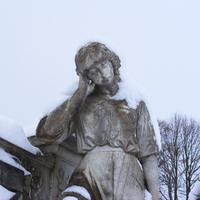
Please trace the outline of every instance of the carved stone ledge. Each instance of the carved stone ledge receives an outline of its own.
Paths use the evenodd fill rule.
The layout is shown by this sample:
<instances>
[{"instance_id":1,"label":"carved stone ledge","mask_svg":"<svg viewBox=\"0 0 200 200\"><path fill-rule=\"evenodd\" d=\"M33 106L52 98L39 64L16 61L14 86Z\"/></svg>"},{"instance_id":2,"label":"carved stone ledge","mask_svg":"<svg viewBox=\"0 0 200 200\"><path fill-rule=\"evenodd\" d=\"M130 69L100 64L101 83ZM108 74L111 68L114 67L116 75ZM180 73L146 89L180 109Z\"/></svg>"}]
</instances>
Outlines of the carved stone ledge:
<instances>
[{"instance_id":1,"label":"carved stone ledge","mask_svg":"<svg viewBox=\"0 0 200 200\"><path fill-rule=\"evenodd\" d=\"M0 160L0 184L9 189L9 190L13 190L21 192L23 192L24 178L24 172L21 170L6 163Z\"/></svg>"},{"instance_id":2,"label":"carved stone ledge","mask_svg":"<svg viewBox=\"0 0 200 200\"><path fill-rule=\"evenodd\" d=\"M59 170L59 172L57 177L58 181L58 185L57 186L60 191L60 193L65 190L69 181L69 174L67 177L65 170L64 171L61 167Z\"/></svg>"},{"instance_id":3,"label":"carved stone ledge","mask_svg":"<svg viewBox=\"0 0 200 200\"><path fill-rule=\"evenodd\" d=\"M30 172L30 176L24 176L23 171L16 173L15 174L15 170L20 171L11 166L10 171L8 165L5 169L5 164L0 165L0 172L5 171L4 176L0 176L2 177L2 182L5 181L2 185L8 188L8 185L12 185L13 181L12 175L16 179L13 179L19 182L16 186L20 186L20 190L16 188L11 188L11 191L15 191L19 193L23 193L23 200L29 200L29 195L32 200L39 200L50 199L52 194L51 188L52 176L56 160L54 155L40 155L42 154L35 155L9 142L1 138L0 139L0 146L7 152L13 155L14 160L22 166L28 171ZM11 176L10 178L6 178L5 176ZM6 186L6 180L8 184ZM16 196L14 199L18 199Z\"/></svg>"},{"instance_id":4,"label":"carved stone ledge","mask_svg":"<svg viewBox=\"0 0 200 200\"><path fill-rule=\"evenodd\" d=\"M27 159L30 160L37 160L37 164L38 163L47 167L51 169L55 168L54 167L55 161L55 157L52 155L51 154L47 155L44 156L40 154L36 155L33 154L7 141L0 137L0 147L4 149L7 152L17 157L17 158L23 162L23 161Z\"/></svg>"},{"instance_id":5,"label":"carved stone ledge","mask_svg":"<svg viewBox=\"0 0 200 200\"><path fill-rule=\"evenodd\" d=\"M60 193L66 188L72 173L82 158L82 155L79 154L76 149L76 137L71 137L66 140L60 144L53 145L45 142L41 142L37 137L33 136L33 137L28 138L32 145L36 146L42 151L43 155L39 154L35 155L7 141L1 138L0 139L0 145L5 151L9 153L15 157L15 161L21 165L32 174L28 176L20 175L19 180L23 179L21 190L16 194L20 197L15 197L15 199L19 200L27 200L31 199L32 200L57 199ZM23 188L23 198L21 198L22 193L21 191ZM11 181L12 179L8 180ZM1 170L1 164L0 169Z\"/></svg>"}]
</instances>

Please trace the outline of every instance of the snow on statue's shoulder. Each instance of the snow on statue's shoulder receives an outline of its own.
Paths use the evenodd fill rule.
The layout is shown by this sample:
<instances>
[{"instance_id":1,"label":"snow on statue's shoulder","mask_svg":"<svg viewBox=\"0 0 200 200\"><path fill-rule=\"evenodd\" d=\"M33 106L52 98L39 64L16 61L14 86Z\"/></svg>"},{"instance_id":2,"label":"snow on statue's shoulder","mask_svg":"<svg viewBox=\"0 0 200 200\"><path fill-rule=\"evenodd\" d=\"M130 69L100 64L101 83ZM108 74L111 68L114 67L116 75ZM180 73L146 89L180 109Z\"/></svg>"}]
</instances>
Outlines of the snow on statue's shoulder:
<instances>
[{"instance_id":1,"label":"snow on statue's shoulder","mask_svg":"<svg viewBox=\"0 0 200 200\"><path fill-rule=\"evenodd\" d=\"M24 128L25 133L27 137L33 136L36 135L36 129L39 122L41 118L42 118L47 115L48 115L55 109L72 96L75 91L78 87L78 81L75 81L73 82L67 86L67 88L62 92L54 96L48 101L47 102L43 109L43 110L37 119L35 119L32 123L25 127Z\"/></svg>"},{"instance_id":2,"label":"snow on statue's shoulder","mask_svg":"<svg viewBox=\"0 0 200 200\"><path fill-rule=\"evenodd\" d=\"M145 101L145 98L144 93L142 87L138 84L134 82L129 80L124 80L126 81L121 81L119 84L119 90L115 96L111 97L111 99L120 100L126 99L127 102L130 107L134 109L137 108L138 105L140 101Z\"/></svg>"},{"instance_id":3,"label":"snow on statue's shoulder","mask_svg":"<svg viewBox=\"0 0 200 200\"><path fill-rule=\"evenodd\" d=\"M76 81L68 85L64 92L61 93L51 98L47 103L44 109L43 114L43 115L47 115L51 112L56 108L59 106L65 101L70 98L78 87L78 81Z\"/></svg>"},{"instance_id":4,"label":"snow on statue's shoulder","mask_svg":"<svg viewBox=\"0 0 200 200\"><path fill-rule=\"evenodd\" d=\"M24 132L24 131L23 127L16 122L10 119L3 116L0 116L0 137L22 148L34 154L35 154L40 151L39 149L31 145L26 136Z\"/></svg>"},{"instance_id":5,"label":"snow on statue's shoulder","mask_svg":"<svg viewBox=\"0 0 200 200\"><path fill-rule=\"evenodd\" d=\"M147 107L151 118L151 122L154 128L154 130L156 138L155 138L160 151L161 147L161 140L160 133L157 120L152 111L150 103L150 99L147 93L143 87L139 84L131 80L125 79L127 80L122 80L119 84L119 90L115 96L111 97L111 99L120 100L126 99L127 102L130 108L136 109L139 104L140 101L144 101Z\"/></svg>"}]
</instances>

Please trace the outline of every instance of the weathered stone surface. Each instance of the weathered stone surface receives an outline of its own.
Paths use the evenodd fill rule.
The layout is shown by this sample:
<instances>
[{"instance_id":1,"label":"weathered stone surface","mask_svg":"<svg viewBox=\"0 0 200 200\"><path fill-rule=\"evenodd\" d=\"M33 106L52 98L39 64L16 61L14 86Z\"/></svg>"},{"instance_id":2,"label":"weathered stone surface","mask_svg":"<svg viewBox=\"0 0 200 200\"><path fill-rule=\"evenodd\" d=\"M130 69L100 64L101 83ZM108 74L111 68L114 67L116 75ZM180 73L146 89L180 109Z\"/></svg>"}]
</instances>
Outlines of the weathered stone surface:
<instances>
[{"instance_id":1,"label":"weathered stone surface","mask_svg":"<svg viewBox=\"0 0 200 200\"><path fill-rule=\"evenodd\" d=\"M82 156L78 153L76 148L77 146L76 142L76 138L72 136L67 139L60 144L51 144L44 142L40 141L37 137L34 136L29 138L29 141L35 146L41 149L42 152L46 155L50 154L55 156L55 164L54 168L52 172L53 174L51 184L51 198L53 199L57 199L59 194L67 187L70 178L74 170L77 166L83 156Z\"/></svg>"},{"instance_id":2,"label":"weathered stone surface","mask_svg":"<svg viewBox=\"0 0 200 200\"><path fill-rule=\"evenodd\" d=\"M24 176L24 172L4 162L0 161L0 184L9 190L17 193L13 199L14 200L29 200L29 196L32 200L57 199L60 193L65 189L74 170L82 158L82 156L77 152L76 147L76 137L71 137L67 139L67 140L60 144L51 144L39 141L37 137L34 136L27 139L35 146L39 147L44 154L45 155L34 155L7 141L1 138L0 139L0 147L15 157L18 161L26 170L30 172L30 175Z\"/></svg>"},{"instance_id":3,"label":"weathered stone surface","mask_svg":"<svg viewBox=\"0 0 200 200\"><path fill-rule=\"evenodd\" d=\"M19 162L26 170L30 172L31 176L24 176L24 173L20 170L1 162L0 168L0 172L3 174L0 179L3 186L13 191L19 192L23 196L23 200L29 200L29 196L34 200L39 200L50 199L52 191L51 190L52 175L54 167L55 161L55 157L51 155L46 155L44 156L31 154L31 153L1 138L0 139L0 146L6 151L15 157L16 157Z\"/></svg>"},{"instance_id":4,"label":"weathered stone surface","mask_svg":"<svg viewBox=\"0 0 200 200\"><path fill-rule=\"evenodd\" d=\"M23 171L8 164L0 160L0 184L7 188L11 190L20 191L18 192L23 192L24 178L24 173Z\"/></svg>"},{"instance_id":5,"label":"weathered stone surface","mask_svg":"<svg viewBox=\"0 0 200 200\"><path fill-rule=\"evenodd\" d=\"M115 200L122 199L143 199L145 191L145 184L152 195L154 200L158 200L158 175L156 154L158 153L158 148L155 139L155 134L151 122L149 113L144 101L141 100L135 108L130 107L126 98L119 100L113 98L119 91L120 76L118 68L121 66L119 57L102 44L94 42L82 47L77 53L75 57L77 75L79 76L79 85L77 89L69 99L64 102L49 114L43 117L39 123L37 129L37 137L41 140L51 143L49 147L45 144L40 146L43 152L57 154L55 170L59 177L56 183L62 191L66 186L69 188L74 185L85 188L92 199L111 199ZM77 140L77 150L80 154L84 155L79 164L79 157L73 151L73 146L65 148L65 140L75 133ZM69 196L69 191L59 197ZM69 180L69 177L75 166L76 168ZM141 170L140 164L141 164L144 170ZM79 191L74 192L80 195Z\"/></svg>"},{"instance_id":6,"label":"weathered stone surface","mask_svg":"<svg viewBox=\"0 0 200 200\"><path fill-rule=\"evenodd\" d=\"M31 176L24 176L23 172L5 163L0 162L0 184L12 191L16 191L17 193L14 199L21 200L35 200L62 199L66 196L72 195L81 199L89 199L88 195L94 200L108 199L112 200L125 199L140 200L144 199L145 185L152 195L152 200L158 200L158 182L157 159L156 160L157 148L154 132L151 121L145 102L141 101L136 108L131 108L126 99L118 100L112 98L119 90L119 84L121 80L119 74L120 61L118 56L102 44L98 43L92 43L80 49L76 56L75 60L77 66L76 70L79 77L79 86L70 99L67 100L47 116L43 117L37 127L37 136L30 137L29 141L43 152L43 155L34 155L7 141L0 137L0 146L6 151L17 158L22 166L31 173ZM77 191L71 191L70 187L75 185L79 187ZM79 189L85 187L86 194L81 194ZM67 187L69 190L61 195L60 195ZM72 136L74 132L76 137Z\"/></svg>"}]
</instances>

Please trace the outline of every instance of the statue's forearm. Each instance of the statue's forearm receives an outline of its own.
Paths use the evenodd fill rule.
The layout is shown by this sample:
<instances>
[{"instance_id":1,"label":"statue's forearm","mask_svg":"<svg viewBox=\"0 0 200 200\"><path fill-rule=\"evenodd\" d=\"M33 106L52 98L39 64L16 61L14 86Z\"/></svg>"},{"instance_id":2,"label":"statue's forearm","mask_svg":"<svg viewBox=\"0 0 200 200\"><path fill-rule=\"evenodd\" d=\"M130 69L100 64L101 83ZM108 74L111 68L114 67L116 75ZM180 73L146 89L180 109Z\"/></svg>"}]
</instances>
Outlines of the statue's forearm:
<instances>
[{"instance_id":1,"label":"statue's forearm","mask_svg":"<svg viewBox=\"0 0 200 200\"><path fill-rule=\"evenodd\" d=\"M152 200L158 200L159 198L159 187L158 174L158 170L157 159L156 155L149 155L151 156L143 157L141 160L143 167L145 180L146 182L148 191L150 192L152 196Z\"/></svg>"},{"instance_id":2,"label":"statue's forearm","mask_svg":"<svg viewBox=\"0 0 200 200\"><path fill-rule=\"evenodd\" d=\"M85 98L85 96L84 91L80 91L82 90L78 88L71 97L54 110L48 115L47 120L45 125L46 127L47 128L52 125L51 123L55 121L59 123L60 125L63 122L69 121L75 113L80 107L80 106L83 102ZM54 123L53 127L55 125Z\"/></svg>"},{"instance_id":3,"label":"statue's forearm","mask_svg":"<svg viewBox=\"0 0 200 200\"><path fill-rule=\"evenodd\" d=\"M72 96L72 97L67 100L49 114L49 115L42 119L38 126L37 131L37 135L39 138L48 142L51 142L60 138L60 140L69 136L70 123L72 120L77 111L80 107L85 98L85 92L79 88L78 88ZM66 135L63 135L63 131L64 133ZM59 137L61 137L62 134L62 138Z\"/></svg>"},{"instance_id":4,"label":"statue's forearm","mask_svg":"<svg viewBox=\"0 0 200 200\"><path fill-rule=\"evenodd\" d=\"M54 110L47 116L41 120L37 128L37 136L41 139L46 141L49 142L57 141L59 143L61 142L68 137L71 132L71 121L72 123L74 117L87 96L94 90L95 84L93 83L89 83L87 77L82 75L83 74L79 74L79 86L72 96L72 97L67 100Z\"/></svg>"}]
</instances>

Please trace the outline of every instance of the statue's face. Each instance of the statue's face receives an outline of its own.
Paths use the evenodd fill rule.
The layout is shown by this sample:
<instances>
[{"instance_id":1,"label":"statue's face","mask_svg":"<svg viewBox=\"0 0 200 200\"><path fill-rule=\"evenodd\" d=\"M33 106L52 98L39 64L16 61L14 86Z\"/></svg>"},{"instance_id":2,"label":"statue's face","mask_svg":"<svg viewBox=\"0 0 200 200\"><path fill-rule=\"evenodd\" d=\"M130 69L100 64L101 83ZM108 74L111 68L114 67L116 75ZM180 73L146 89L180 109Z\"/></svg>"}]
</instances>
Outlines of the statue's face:
<instances>
[{"instance_id":1,"label":"statue's face","mask_svg":"<svg viewBox=\"0 0 200 200\"><path fill-rule=\"evenodd\" d=\"M92 66L89 70L87 74L88 78L92 80L95 84L100 85L106 85L111 84L115 77L114 75L114 71L112 63L108 60L104 60L106 61L100 62Z\"/></svg>"}]
</instances>

